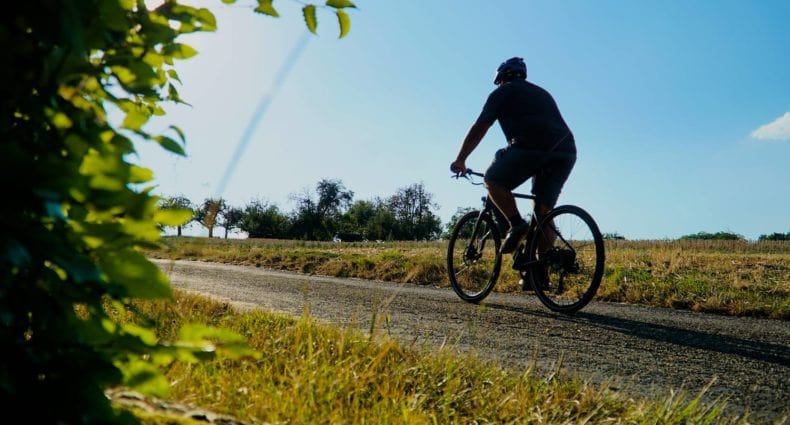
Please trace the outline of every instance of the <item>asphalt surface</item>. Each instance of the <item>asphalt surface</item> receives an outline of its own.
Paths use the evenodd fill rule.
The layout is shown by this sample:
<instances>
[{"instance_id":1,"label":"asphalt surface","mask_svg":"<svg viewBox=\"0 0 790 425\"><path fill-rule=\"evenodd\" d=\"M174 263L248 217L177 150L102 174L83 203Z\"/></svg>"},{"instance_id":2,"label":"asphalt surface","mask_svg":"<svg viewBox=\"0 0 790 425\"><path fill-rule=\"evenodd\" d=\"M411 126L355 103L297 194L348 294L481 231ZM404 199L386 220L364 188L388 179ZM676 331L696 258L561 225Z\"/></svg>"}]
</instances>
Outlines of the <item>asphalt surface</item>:
<instances>
[{"instance_id":1,"label":"asphalt surface","mask_svg":"<svg viewBox=\"0 0 790 425\"><path fill-rule=\"evenodd\" d=\"M432 348L439 346L478 354L515 370L521 370L536 364L538 373L547 374L558 368L588 381L607 385L634 396L653 395L664 396L681 390L690 396L697 395L708 385L702 399L726 398L729 414L750 413L751 423L786 423L790 414L790 321L730 317L659 308L594 301L572 317L551 312L532 294L491 294L480 306L462 302L451 289L355 279L343 279L202 262L154 260L169 276L175 288L212 295L241 307L255 307L301 315L307 310L314 319L368 331L375 320L373 328L413 346Z\"/></svg>"}]
</instances>

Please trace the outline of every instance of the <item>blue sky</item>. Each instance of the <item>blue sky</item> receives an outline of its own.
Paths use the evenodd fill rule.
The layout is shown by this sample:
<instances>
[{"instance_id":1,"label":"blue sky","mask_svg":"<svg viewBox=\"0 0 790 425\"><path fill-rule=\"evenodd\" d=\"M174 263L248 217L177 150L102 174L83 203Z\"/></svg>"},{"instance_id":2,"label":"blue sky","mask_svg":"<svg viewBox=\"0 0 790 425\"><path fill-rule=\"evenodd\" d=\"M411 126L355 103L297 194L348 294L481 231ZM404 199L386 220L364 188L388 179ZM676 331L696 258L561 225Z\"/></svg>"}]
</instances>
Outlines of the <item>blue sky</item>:
<instances>
[{"instance_id":1,"label":"blue sky","mask_svg":"<svg viewBox=\"0 0 790 425\"><path fill-rule=\"evenodd\" d=\"M617 232L631 239L675 238L685 234L728 230L755 240L760 234L790 231L790 2L784 1L531 1L431 1L357 0L348 37L339 40L336 19L328 10L319 10L318 36L306 36L298 1L274 1L282 16L278 20L252 13L252 1L226 6L218 1L185 3L207 6L217 15L219 32L184 38L200 55L180 63L181 94L192 106L166 107L169 113L148 128L178 124L187 134L188 158L177 158L148 145L140 148L140 161L154 170L159 195L184 194L195 202L217 194L224 171L231 162L233 173L221 195L238 207L256 198L275 203L287 211L293 208L288 196L312 187L322 178L340 179L360 199L389 196L402 187L421 181L434 196L444 223L460 207L477 206L483 189L450 179L449 166L490 91L495 68L504 60L516 55L526 59L530 80L551 92L576 137L579 157L559 202L580 205L594 215L603 232ZM466 163L482 172L505 140L496 124ZM242 157L232 156L263 99L268 103L262 115L254 121Z\"/></svg>"}]
</instances>

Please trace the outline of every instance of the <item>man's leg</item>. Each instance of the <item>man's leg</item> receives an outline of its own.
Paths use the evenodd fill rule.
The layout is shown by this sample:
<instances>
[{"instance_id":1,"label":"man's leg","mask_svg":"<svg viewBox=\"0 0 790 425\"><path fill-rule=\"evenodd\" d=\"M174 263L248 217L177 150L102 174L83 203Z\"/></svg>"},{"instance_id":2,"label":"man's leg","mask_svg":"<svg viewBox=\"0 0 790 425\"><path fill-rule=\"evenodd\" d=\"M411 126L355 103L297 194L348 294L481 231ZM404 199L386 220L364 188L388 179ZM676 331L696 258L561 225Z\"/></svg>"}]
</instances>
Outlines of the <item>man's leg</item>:
<instances>
[{"instance_id":1,"label":"man's leg","mask_svg":"<svg viewBox=\"0 0 790 425\"><path fill-rule=\"evenodd\" d=\"M508 220L510 225L510 229L507 234L500 249L502 253L513 253L526 234L529 226L519 214L514 197L509 189L486 179L486 185L488 189L489 195L494 204Z\"/></svg>"},{"instance_id":2,"label":"man's leg","mask_svg":"<svg viewBox=\"0 0 790 425\"><path fill-rule=\"evenodd\" d=\"M551 220L544 224L538 233L539 240L538 241L538 255L542 254L549 250L553 245L557 236L555 230L554 232L553 220ZM542 203L536 203L534 209L537 218L540 220L548 214L551 210L551 208Z\"/></svg>"},{"instance_id":3,"label":"man's leg","mask_svg":"<svg viewBox=\"0 0 790 425\"><path fill-rule=\"evenodd\" d=\"M507 188L496 184L489 181L485 181L486 186L490 197L496 206L505 217L509 219L517 215L520 215L512 192Z\"/></svg>"}]
</instances>

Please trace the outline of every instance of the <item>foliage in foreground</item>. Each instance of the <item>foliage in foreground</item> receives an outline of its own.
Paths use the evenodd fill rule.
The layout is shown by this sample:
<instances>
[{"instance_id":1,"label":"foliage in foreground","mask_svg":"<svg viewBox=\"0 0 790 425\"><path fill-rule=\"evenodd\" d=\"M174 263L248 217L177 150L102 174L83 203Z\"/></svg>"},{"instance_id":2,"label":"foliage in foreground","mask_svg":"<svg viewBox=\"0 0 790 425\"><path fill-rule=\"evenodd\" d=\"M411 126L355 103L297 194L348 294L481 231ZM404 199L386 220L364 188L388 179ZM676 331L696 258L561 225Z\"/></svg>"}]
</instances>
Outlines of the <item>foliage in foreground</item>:
<instances>
[{"instance_id":1,"label":"foliage in foreground","mask_svg":"<svg viewBox=\"0 0 790 425\"><path fill-rule=\"evenodd\" d=\"M215 19L210 11L169 0L150 10L143 0L42 0L15 2L0 13L0 46L7 65L0 68L0 185L5 190L0 215L5 230L0 235L0 345L4 359L0 365L0 405L5 416L22 417L29 423L108 423L131 418L111 409L102 389L122 383L150 393L168 389L157 367L172 361L214 354L224 343L238 344L236 336L198 327L188 328L175 345L159 345L146 327L116 323L105 310L125 311L130 299L169 298L171 289L165 275L139 251L156 246L161 226L180 225L189 219L188 211L158 209L151 184L152 170L128 162L135 152L135 142L155 143L173 153L184 154L184 135L174 126L164 134L150 134L144 127L151 117L163 115L162 101L182 102L175 84L179 82L175 61L192 57L197 51L178 41L183 34L215 30ZM326 8L335 10L343 36L348 30L348 17L342 9L354 6L349 0L326 1ZM316 32L316 5L305 4L302 11L309 30ZM277 16L270 0L260 0L257 12ZM118 111L124 118L117 124L108 111ZM43 399L47 408L28 408Z\"/></svg>"},{"instance_id":2,"label":"foliage in foreground","mask_svg":"<svg viewBox=\"0 0 790 425\"><path fill-rule=\"evenodd\" d=\"M257 311L240 314L225 304L177 292L176 303L144 302L138 308L154 322L160 338L173 338L180 324L187 320L225 327L246 336L253 347L266 355L253 363L220 359L197 364L175 363L166 373L174 384L171 395L215 412L232 415L251 422L282 423L597 423L705 424L738 422L722 415L723 403L707 404L678 392L660 400L634 400L604 385L597 386L566 376L561 370L541 377L531 368L521 373L505 370L473 355L455 353L448 349L432 352L415 347L406 347L380 334L370 335L318 324L305 315L300 319Z\"/></svg>"},{"instance_id":3,"label":"foliage in foreground","mask_svg":"<svg viewBox=\"0 0 790 425\"><path fill-rule=\"evenodd\" d=\"M786 320L790 319L790 243L779 241L752 243L741 241L606 241L607 260L604 278L596 299L741 316L767 317ZM445 257L447 242L328 243L269 240L213 240L202 238L166 238L167 249L147 252L150 256L172 259L202 260L287 270L341 277L350 277L440 286L448 286ZM511 259L506 257L495 291L506 292L520 291L518 274L510 268Z\"/></svg>"}]
</instances>

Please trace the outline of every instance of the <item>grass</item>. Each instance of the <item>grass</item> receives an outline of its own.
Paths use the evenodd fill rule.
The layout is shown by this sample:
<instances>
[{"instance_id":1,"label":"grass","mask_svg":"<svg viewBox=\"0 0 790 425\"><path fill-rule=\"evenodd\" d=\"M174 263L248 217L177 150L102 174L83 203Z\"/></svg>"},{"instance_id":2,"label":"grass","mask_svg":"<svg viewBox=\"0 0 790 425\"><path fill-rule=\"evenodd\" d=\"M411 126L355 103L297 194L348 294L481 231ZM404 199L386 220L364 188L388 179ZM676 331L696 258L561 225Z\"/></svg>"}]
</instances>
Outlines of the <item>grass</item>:
<instances>
[{"instance_id":1,"label":"grass","mask_svg":"<svg viewBox=\"0 0 790 425\"><path fill-rule=\"evenodd\" d=\"M724 402L703 403L700 398L672 392L662 399L633 399L605 385L596 386L556 371L546 376L537 376L532 368L520 372L504 369L473 355L460 355L448 349L429 351L422 347L404 346L382 335L366 335L354 330L337 328L315 322L305 315L301 319L259 311L237 312L230 305L176 291L175 302L139 302L138 306L146 321L153 323L160 339L173 340L182 324L196 322L231 329L245 336L252 347L263 354L260 360L215 360L199 363L175 363L165 371L172 384L170 398L252 423L374 423L378 424L493 423L559 423L698 424L747 423L748 417L724 417ZM138 416L146 424L182 423L147 414Z\"/></svg>"},{"instance_id":2,"label":"grass","mask_svg":"<svg viewBox=\"0 0 790 425\"><path fill-rule=\"evenodd\" d=\"M604 278L597 299L615 302L634 303L738 316L764 317L785 320L790 319L790 241L770 241L755 243L740 241L606 241L607 263ZM151 257L219 262L342 277L350 277L438 286L449 286L445 264L446 242L337 243L272 240L230 240L184 237L168 237L163 249L146 253ZM511 269L509 256L503 263L503 273L494 291L510 292L519 290L517 273Z\"/></svg>"}]
</instances>

